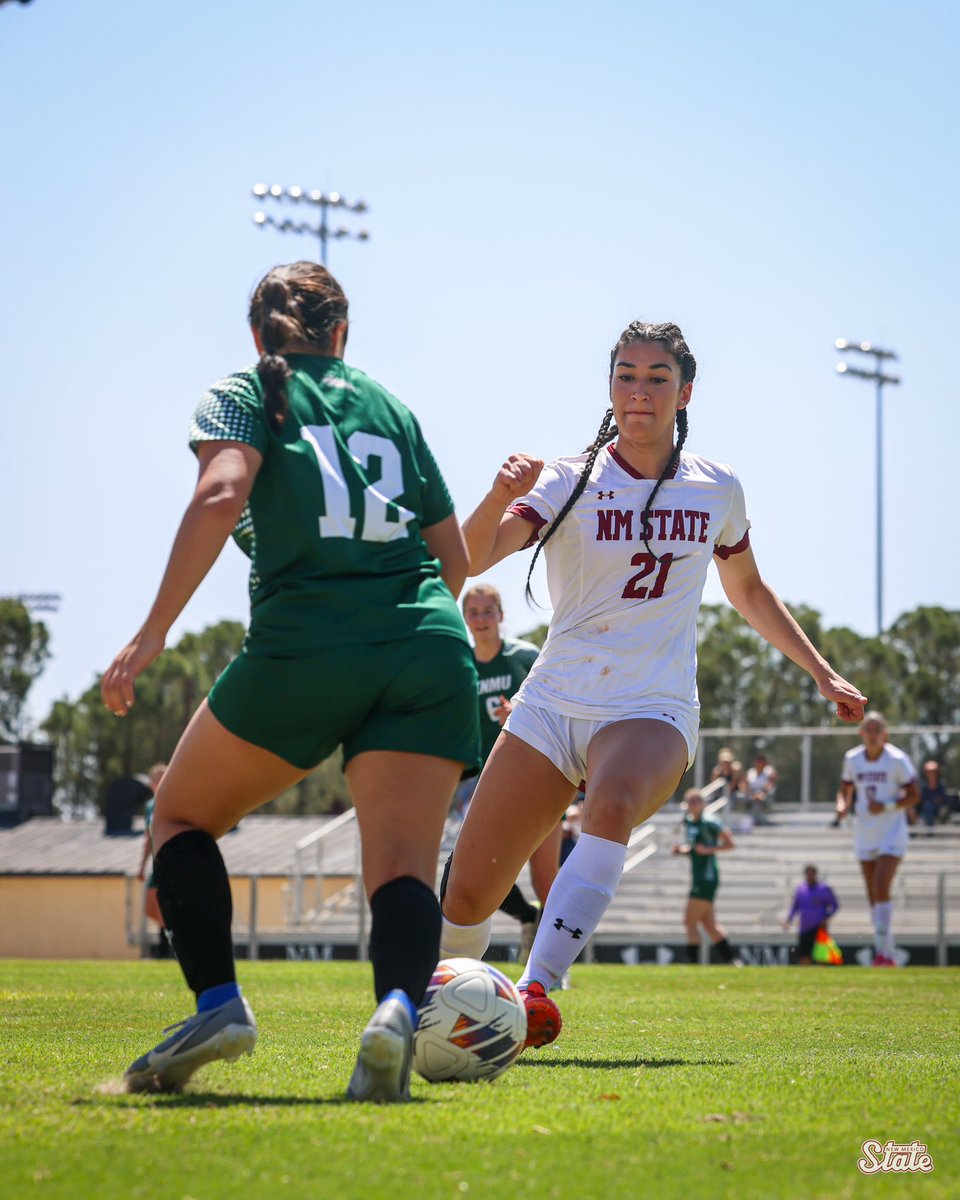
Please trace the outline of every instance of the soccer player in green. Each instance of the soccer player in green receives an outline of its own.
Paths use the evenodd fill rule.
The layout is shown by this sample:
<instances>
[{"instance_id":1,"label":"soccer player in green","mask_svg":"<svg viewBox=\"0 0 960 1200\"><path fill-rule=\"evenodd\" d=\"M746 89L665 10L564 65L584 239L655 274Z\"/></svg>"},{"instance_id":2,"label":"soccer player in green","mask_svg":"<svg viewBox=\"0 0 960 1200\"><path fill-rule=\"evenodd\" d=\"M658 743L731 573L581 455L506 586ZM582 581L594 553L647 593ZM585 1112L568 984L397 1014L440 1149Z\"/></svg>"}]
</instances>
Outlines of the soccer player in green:
<instances>
[{"instance_id":1,"label":"soccer player in green","mask_svg":"<svg viewBox=\"0 0 960 1200\"><path fill-rule=\"evenodd\" d=\"M716 922L714 914L714 900L719 885L718 854L735 848L734 841L721 821L710 815L705 815L703 798L699 790L694 788L685 792L684 842L673 847L673 854L689 855L692 874L691 887L684 917L687 937L688 960L693 964L699 961L699 933L701 926L726 962L741 965L734 950L729 944L725 930Z\"/></svg>"},{"instance_id":2,"label":"soccer player in green","mask_svg":"<svg viewBox=\"0 0 960 1200\"><path fill-rule=\"evenodd\" d=\"M439 957L440 909L432 887L448 801L462 772L479 761L474 660L455 599L468 567L464 541L447 489L413 415L377 383L342 361L347 335L347 298L326 268L304 261L270 271L255 289L248 312L260 363L215 385L199 404L190 434L200 473L146 623L103 675L102 696L107 707L122 717L134 703L134 679L161 653L169 629L235 529L252 558L250 626L240 655L227 668L188 724L159 787L153 825L157 895L186 981L197 997L197 1012L127 1069L130 1090L177 1090L202 1064L252 1051L257 1035L254 1017L237 986L232 948L230 883L216 841L247 814L291 786L340 745L362 839L363 876L372 912L370 951L378 1006L366 1028L347 1096L354 1101L408 1100L411 1050L418 1005Z\"/></svg>"},{"instance_id":3,"label":"soccer player in green","mask_svg":"<svg viewBox=\"0 0 960 1200\"><path fill-rule=\"evenodd\" d=\"M478 675L478 697L482 760L486 762L512 709L511 697L518 691L539 653L539 648L530 642L503 637L500 628L504 617L500 592L488 583L478 583L468 588L461 599L465 622L474 642L474 654ZM531 856L529 861L532 883L540 904L539 909L525 898L518 884L514 885L499 908L521 923L520 960L525 962L531 948L539 914L558 870L562 827L558 824ZM456 801L464 812L476 787L479 775L460 784Z\"/></svg>"}]
</instances>

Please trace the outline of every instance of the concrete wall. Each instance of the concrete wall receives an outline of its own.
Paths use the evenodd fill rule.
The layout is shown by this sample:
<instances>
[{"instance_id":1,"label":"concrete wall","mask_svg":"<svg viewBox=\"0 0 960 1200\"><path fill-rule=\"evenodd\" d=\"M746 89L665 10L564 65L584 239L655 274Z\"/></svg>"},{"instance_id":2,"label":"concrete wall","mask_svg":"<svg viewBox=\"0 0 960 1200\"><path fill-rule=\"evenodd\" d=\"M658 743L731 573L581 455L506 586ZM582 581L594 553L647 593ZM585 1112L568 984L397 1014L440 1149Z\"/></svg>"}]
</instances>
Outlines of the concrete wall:
<instances>
[{"instance_id":1,"label":"concrete wall","mask_svg":"<svg viewBox=\"0 0 960 1200\"><path fill-rule=\"evenodd\" d=\"M126 880L121 876L30 876L0 876L0 957L53 958L129 959L139 957L139 947L126 944ZM133 894L137 897L141 886L137 884Z\"/></svg>"},{"instance_id":2,"label":"concrete wall","mask_svg":"<svg viewBox=\"0 0 960 1200\"><path fill-rule=\"evenodd\" d=\"M81 876L25 875L21 876L0 876L0 957L68 959L132 959L140 957L139 937L143 899L142 883L119 876ZM261 932L287 929L287 877L259 877L257 900L257 927ZM231 878L234 906L234 931L245 937L249 922L251 880L247 877ZM346 883L346 877L324 879L323 893L328 895ZM151 941L156 941L156 926L148 925Z\"/></svg>"}]
</instances>

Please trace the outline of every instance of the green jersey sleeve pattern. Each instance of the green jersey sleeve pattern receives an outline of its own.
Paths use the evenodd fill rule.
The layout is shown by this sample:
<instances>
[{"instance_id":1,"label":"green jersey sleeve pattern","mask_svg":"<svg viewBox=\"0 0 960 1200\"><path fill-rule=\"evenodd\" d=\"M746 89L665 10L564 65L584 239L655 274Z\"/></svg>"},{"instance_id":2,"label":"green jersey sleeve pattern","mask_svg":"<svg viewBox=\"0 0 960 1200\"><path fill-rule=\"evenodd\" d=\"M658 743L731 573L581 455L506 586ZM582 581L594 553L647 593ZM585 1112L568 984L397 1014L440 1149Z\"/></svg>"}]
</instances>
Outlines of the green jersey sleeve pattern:
<instances>
[{"instance_id":1,"label":"green jersey sleeve pattern","mask_svg":"<svg viewBox=\"0 0 960 1200\"><path fill-rule=\"evenodd\" d=\"M193 417L190 433L190 446L195 452L199 443L207 441L237 441L251 446L264 454L270 441L258 392L255 371L249 370L232 374L211 387L202 398Z\"/></svg>"}]
</instances>

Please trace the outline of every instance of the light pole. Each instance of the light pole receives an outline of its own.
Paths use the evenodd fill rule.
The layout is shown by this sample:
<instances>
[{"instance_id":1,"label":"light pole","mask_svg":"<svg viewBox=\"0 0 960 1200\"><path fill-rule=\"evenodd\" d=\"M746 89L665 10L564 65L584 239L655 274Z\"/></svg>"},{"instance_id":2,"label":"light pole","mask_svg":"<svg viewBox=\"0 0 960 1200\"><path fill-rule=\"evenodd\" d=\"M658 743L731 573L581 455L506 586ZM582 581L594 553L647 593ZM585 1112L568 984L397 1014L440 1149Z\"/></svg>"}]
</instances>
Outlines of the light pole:
<instances>
[{"instance_id":1,"label":"light pole","mask_svg":"<svg viewBox=\"0 0 960 1200\"><path fill-rule=\"evenodd\" d=\"M836 365L837 374L870 380L876 383L876 599L877 633L880 637L883 632L883 391L884 383L899 385L901 377L885 373L882 365L888 361L897 361L898 357L894 351L880 348L867 341L853 342L846 339L836 339L835 348L842 353L857 353L874 357L874 370L865 370L842 361Z\"/></svg>"},{"instance_id":2,"label":"light pole","mask_svg":"<svg viewBox=\"0 0 960 1200\"><path fill-rule=\"evenodd\" d=\"M331 227L328 220L329 210L334 209L358 214L367 212L367 206L364 201L349 202L338 192L326 193L315 189L309 190L296 186L285 188L280 185L257 184L252 188L253 195L259 199L287 200L296 204L307 203L320 209L320 219L318 224L286 218L278 219L261 211L254 215L253 220L261 229L270 224L281 232L306 233L319 237L321 264L327 266L327 244L330 239L352 238L362 241L369 240L369 233L365 228L355 232L343 226Z\"/></svg>"}]
</instances>

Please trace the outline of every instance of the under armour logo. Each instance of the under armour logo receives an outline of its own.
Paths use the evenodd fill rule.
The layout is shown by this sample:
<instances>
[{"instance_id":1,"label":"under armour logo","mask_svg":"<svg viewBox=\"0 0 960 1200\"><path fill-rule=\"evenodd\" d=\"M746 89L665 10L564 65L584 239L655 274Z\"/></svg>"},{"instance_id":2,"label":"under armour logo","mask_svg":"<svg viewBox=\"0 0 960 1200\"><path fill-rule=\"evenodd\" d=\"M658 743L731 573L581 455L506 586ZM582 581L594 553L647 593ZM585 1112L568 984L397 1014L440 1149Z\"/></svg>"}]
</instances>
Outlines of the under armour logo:
<instances>
[{"instance_id":1,"label":"under armour logo","mask_svg":"<svg viewBox=\"0 0 960 1200\"><path fill-rule=\"evenodd\" d=\"M598 499L602 500L606 498L609 499L614 499L614 493L612 490L605 492L601 489L598 493Z\"/></svg>"},{"instance_id":2,"label":"under armour logo","mask_svg":"<svg viewBox=\"0 0 960 1200\"><path fill-rule=\"evenodd\" d=\"M554 928L557 930L565 930L570 933L574 940L579 940L583 935L583 931L579 928L574 929L566 926L561 918L557 918L554 922Z\"/></svg>"}]
</instances>

